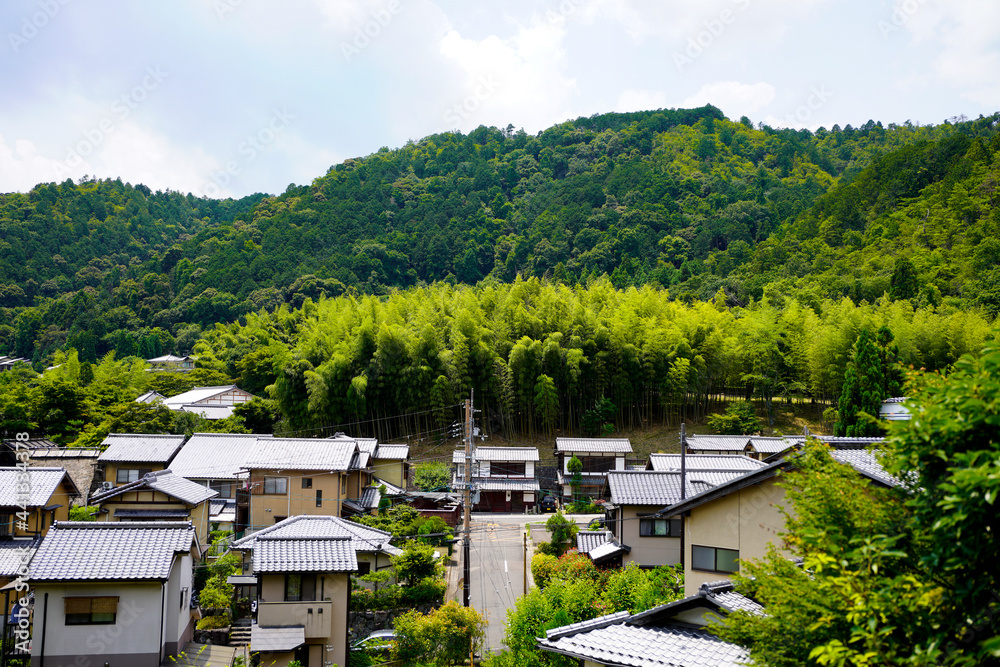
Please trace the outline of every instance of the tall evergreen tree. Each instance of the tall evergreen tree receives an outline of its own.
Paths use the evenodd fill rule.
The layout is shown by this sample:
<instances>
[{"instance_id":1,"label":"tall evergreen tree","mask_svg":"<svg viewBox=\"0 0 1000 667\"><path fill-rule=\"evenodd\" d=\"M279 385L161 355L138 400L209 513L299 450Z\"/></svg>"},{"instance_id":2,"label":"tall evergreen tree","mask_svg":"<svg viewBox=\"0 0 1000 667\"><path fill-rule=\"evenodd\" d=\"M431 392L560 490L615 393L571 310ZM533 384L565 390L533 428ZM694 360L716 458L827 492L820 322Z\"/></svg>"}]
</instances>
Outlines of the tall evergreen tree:
<instances>
[{"instance_id":1,"label":"tall evergreen tree","mask_svg":"<svg viewBox=\"0 0 1000 667\"><path fill-rule=\"evenodd\" d=\"M835 425L835 436L859 437L877 436L881 433L878 425L857 417L862 412L874 416L878 415L882 399L887 398L886 364L868 329L863 327L855 344L851 359L846 370L843 387L839 402L838 413L838 420ZM880 340L884 336L880 330ZM889 342L892 335L889 331Z\"/></svg>"}]
</instances>

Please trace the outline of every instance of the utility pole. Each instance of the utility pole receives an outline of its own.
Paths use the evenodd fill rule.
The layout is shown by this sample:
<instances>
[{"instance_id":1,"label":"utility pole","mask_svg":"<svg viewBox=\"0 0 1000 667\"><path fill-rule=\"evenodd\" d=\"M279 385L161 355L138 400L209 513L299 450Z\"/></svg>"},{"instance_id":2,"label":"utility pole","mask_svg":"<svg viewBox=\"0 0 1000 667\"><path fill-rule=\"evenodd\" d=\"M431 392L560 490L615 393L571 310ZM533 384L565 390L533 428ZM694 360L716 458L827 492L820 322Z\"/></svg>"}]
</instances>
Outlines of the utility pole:
<instances>
[{"instance_id":1,"label":"utility pole","mask_svg":"<svg viewBox=\"0 0 1000 667\"><path fill-rule=\"evenodd\" d=\"M465 401L465 435L464 498L464 518L463 527L465 535L463 557L464 581L463 600L465 608L470 606L471 576L470 554L471 534L472 475L473 458L472 399L470 393L470 398Z\"/></svg>"},{"instance_id":2,"label":"utility pole","mask_svg":"<svg viewBox=\"0 0 1000 667\"><path fill-rule=\"evenodd\" d=\"M685 425L682 421L680 432L681 460L681 500L686 499L686 451L687 447L686 442L686 436Z\"/></svg>"}]
</instances>

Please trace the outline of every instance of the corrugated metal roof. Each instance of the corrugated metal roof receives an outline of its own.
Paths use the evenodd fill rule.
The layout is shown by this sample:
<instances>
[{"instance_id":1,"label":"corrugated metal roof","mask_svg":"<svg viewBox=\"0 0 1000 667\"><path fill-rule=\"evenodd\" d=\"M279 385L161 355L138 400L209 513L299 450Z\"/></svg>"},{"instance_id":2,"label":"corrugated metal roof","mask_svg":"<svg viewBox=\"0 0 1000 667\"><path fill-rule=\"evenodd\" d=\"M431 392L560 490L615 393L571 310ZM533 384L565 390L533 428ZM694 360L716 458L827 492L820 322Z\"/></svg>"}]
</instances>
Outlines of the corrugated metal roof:
<instances>
[{"instance_id":1,"label":"corrugated metal roof","mask_svg":"<svg viewBox=\"0 0 1000 667\"><path fill-rule=\"evenodd\" d=\"M170 463L170 467L174 474L190 479L217 480L236 479L241 471L256 442L261 436L250 434L195 433L188 440Z\"/></svg>"},{"instance_id":2,"label":"corrugated metal roof","mask_svg":"<svg viewBox=\"0 0 1000 667\"><path fill-rule=\"evenodd\" d=\"M742 471L754 470L766 466L763 462L745 455L722 455L700 454L687 454L685 467L688 471L703 470L723 471L721 470ZM651 453L650 458L650 467L655 471L679 471L681 467L681 454Z\"/></svg>"},{"instance_id":3,"label":"corrugated metal roof","mask_svg":"<svg viewBox=\"0 0 1000 667\"><path fill-rule=\"evenodd\" d=\"M30 581L98 580L167 580L175 554L191 551L196 532L189 522L56 522L49 530L31 564Z\"/></svg>"},{"instance_id":4,"label":"corrugated metal roof","mask_svg":"<svg viewBox=\"0 0 1000 667\"><path fill-rule=\"evenodd\" d=\"M0 467L0 507L43 507L49 504L49 500L64 478L72 494L77 493L76 488L65 469L58 467L29 467L25 470L14 466L9 467ZM23 481L28 480L27 489L27 495L23 498L19 493L24 490Z\"/></svg>"},{"instance_id":5,"label":"corrugated metal roof","mask_svg":"<svg viewBox=\"0 0 1000 667\"><path fill-rule=\"evenodd\" d=\"M185 441L185 435L135 434L110 434L101 444L107 447L98 459L100 463L115 462L156 463L167 464L178 451Z\"/></svg>"},{"instance_id":6,"label":"corrugated metal roof","mask_svg":"<svg viewBox=\"0 0 1000 667\"><path fill-rule=\"evenodd\" d=\"M633 451L629 439L591 438L556 438L556 451L568 453L577 452L584 453L588 452L597 453L629 453Z\"/></svg>"},{"instance_id":7,"label":"corrugated metal roof","mask_svg":"<svg viewBox=\"0 0 1000 667\"><path fill-rule=\"evenodd\" d=\"M296 438L259 438L242 466L247 469L282 470L315 470L348 471L357 445L353 440L314 439Z\"/></svg>"}]
</instances>

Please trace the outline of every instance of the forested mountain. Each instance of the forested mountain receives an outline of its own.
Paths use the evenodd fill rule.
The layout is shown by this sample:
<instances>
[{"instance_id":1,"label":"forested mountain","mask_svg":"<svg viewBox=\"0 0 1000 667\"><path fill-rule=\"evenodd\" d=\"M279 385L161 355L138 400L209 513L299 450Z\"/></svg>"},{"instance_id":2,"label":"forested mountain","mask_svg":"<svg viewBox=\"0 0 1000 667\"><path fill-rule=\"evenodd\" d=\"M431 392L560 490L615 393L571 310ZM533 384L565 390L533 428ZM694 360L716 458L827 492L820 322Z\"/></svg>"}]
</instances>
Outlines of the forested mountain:
<instances>
[{"instance_id":1,"label":"forested mountain","mask_svg":"<svg viewBox=\"0 0 1000 667\"><path fill-rule=\"evenodd\" d=\"M283 195L216 201L104 180L39 185L27 194L0 195L0 350L45 363L55 349L75 347L84 361L95 361L112 349L120 356L190 352L202 329L258 311L344 293L377 295L434 281L473 284L487 277L509 283L516 275L546 277L571 285L607 274L615 287L650 284L668 287L673 298L708 300L722 288L731 306L769 295L773 301L792 295L806 303L844 295L872 301L885 292L921 303L977 303L996 309L991 270L1000 251L995 240L996 118L929 126L875 124L809 132L756 127L746 118L734 123L712 107L603 115L563 123L531 136L519 130L481 127L469 134L444 133L339 164L307 186L290 186Z\"/></svg>"}]
</instances>

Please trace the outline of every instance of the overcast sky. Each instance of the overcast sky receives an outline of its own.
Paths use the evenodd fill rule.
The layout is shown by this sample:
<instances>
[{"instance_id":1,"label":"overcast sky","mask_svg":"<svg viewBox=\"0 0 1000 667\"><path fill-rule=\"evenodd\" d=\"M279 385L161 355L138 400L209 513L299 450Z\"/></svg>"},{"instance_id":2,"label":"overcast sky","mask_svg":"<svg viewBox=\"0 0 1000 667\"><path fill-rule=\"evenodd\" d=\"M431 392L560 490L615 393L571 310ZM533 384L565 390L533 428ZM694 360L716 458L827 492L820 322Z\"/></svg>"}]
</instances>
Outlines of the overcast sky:
<instances>
[{"instance_id":1,"label":"overcast sky","mask_svg":"<svg viewBox=\"0 0 1000 667\"><path fill-rule=\"evenodd\" d=\"M937 123L960 114L972 118L1000 111L1000 4L994 0L530 0L501 2L462 0L176 0L163 2L55 0L1 2L0 192L26 191L36 184L89 175L213 197L283 192L290 183L307 184L341 161L454 128L466 132L480 125L521 128L532 134L564 120L606 112L716 105L733 120L742 116L774 126L815 127L879 122Z\"/></svg>"}]
</instances>

